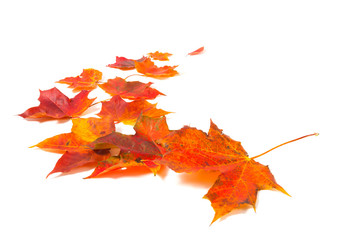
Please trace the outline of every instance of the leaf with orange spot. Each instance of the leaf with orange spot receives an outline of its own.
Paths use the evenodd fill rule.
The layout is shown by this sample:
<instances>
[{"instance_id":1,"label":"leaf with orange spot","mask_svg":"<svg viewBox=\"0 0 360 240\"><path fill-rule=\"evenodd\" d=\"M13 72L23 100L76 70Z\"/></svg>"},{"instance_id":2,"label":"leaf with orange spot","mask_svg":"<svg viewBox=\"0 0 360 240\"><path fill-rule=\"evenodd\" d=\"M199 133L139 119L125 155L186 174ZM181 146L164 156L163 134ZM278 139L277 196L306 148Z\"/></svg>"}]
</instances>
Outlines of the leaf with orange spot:
<instances>
[{"instance_id":1,"label":"leaf with orange spot","mask_svg":"<svg viewBox=\"0 0 360 240\"><path fill-rule=\"evenodd\" d=\"M124 57L116 57L116 62L114 64L110 64L106 66L108 67L115 68L122 70L130 70L135 69L135 63L137 62L141 62L145 60L146 58L144 57L140 59L136 60L130 59L128 59Z\"/></svg>"},{"instance_id":2,"label":"leaf with orange spot","mask_svg":"<svg viewBox=\"0 0 360 240\"><path fill-rule=\"evenodd\" d=\"M188 53L188 55L192 56L201 54L202 52L203 54L204 48L205 47L200 47L200 48L192 52Z\"/></svg>"},{"instance_id":3,"label":"leaf with orange spot","mask_svg":"<svg viewBox=\"0 0 360 240\"><path fill-rule=\"evenodd\" d=\"M68 77L58 81L56 82L59 83L68 84L69 88L73 88L74 91L87 90L92 90L96 88L97 87L97 83L102 79L102 72L99 71L91 68L87 69L83 69L83 71L79 76L75 77Z\"/></svg>"},{"instance_id":4,"label":"leaf with orange spot","mask_svg":"<svg viewBox=\"0 0 360 240\"><path fill-rule=\"evenodd\" d=\"M99 83L99 87L103 89L106 92L113 96L118 95L122 97L123 98L132 100L141 99L154 99L159 95L164 95L164 94L155 89L150 87L153 84L150 82L146 84L138 81L129 82L119 77L117 77L113 79L109 79L106 83L100 84Z\"/></svg>"},{"instance_id":5,"label":"leaf with orange spot","mask_svg":"<svg viewBox=\"0 0 360 240\"><path fill-rule=\"evenodd\" d=\"M49 119L53 118L57 119L69 117L77 117L81 115L84 111L88 109L95 99L87 99L89 92L84 90L77 94L74 98L70 99L61 92L55 87L49 90L41 91L40 89L40 96L38 100L40 101L40 106L30 108L23 113L18 115L24 118L43 119Z\"/></svg>"},{"instance_id":6,"label":"leaf with orange spot","mask_svg":"<svg viewBox=\"0 0 360 240\"><path fill-rule=\"evenodd\" d=\"M169 53L164 53L157 51L153 53L148 53L147 55L154 60L164 61L168 61L169 60L168 56L169 57L173 55Z\"/></svg>"},{"instance_id":7,"label":"leaf with orange spot","mask_svg":"<svg viewBox=\"0 0 360 240\"><path fill-rule=\"evenodd\" d=\"M140 62L135 62L135 67L138 72L144 74L145 76L154 78L159 79L164 79L178 75L178 72L174 69L178 66L167 66L159 67L154 64L154 62L152 62L150 58L146 58L144 61Z\"/></svg>"},{"instance_id":8,"label":"leaf with orange spot","mask_svg":"<svg viewBox=\"0 0 360 240\"><path fill-rule=\"evenodd\" d=\"M107 117L112 119L117 122L122 122L125 124L133 125L136 121L140 114L147 116L154 117L160 117L170 113L163 110L156 108L156 104L152 104L144 100L137 100L130 102L125 102L120 96L116 95L109 100L111 101L106 101L102 102L102 107L100 113L96 115L103 117Z\"/></svg>"}]
</instances>

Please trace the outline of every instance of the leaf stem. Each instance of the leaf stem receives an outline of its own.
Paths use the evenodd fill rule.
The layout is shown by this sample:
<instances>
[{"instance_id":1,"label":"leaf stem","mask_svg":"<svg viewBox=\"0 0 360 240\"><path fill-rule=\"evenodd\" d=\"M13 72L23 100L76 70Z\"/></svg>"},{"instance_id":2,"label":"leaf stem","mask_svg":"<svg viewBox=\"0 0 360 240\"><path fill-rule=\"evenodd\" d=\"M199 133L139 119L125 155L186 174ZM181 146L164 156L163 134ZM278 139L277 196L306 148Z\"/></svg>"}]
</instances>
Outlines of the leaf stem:
<instances>
[{"instance_id":1,"label":"leaf stem","mask_svg":"<svg viewBox=\"0 0 360 240\"><path fill-rule=\"evenodd\" d=\"M254 159L264 155L271 151L273 151L273 150L289 143L294 142L307 137L313 136L317 136L320 134L318 133L315 133L307 135L288 141L277 146L272 148L269 150L263 153L253 157L250 159Z\"/></svg>"},{"instance_id":2,"label":"leaf stem","mask_svg":"<svg viewBox=\"0 0 360 240\"><path fill-rule=\"evenodd\" d=\"M131 75L130 75L124 78L124 80L128 79L129 77L136 76L140 76L144 77L146 75L138 74L133 74Z\"/></svg>"}]
</instances>

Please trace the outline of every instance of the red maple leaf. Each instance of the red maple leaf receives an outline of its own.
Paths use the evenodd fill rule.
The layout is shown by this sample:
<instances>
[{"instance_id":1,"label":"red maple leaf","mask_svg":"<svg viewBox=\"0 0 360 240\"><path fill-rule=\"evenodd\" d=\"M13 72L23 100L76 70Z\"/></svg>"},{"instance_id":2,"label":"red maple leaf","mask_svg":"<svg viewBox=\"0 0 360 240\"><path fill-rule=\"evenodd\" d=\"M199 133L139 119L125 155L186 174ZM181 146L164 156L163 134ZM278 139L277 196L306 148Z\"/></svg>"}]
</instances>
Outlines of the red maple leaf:
<instances>
[{"instance_id":1,"label":"red maple leaf","mask_svg":"<svg viewBox=\"0 0 360 240\"><path fill-rule=\"evenodd\" d=\"M24 118L32 118L36 119L43 118L57 118L55 119L70 117L77 117L81 115L91 105L95 99L88 99L87 97L90 91L83 90L74 97L70 99L61 92L55 87L49 90L41 91L40 89L40 96L38 100L40 101L40 106L30 108L23 113L18 115Z\"/></svg>"},{"instance_id":2,"label":"red maple leaf","mask_svg":"<svg viewBox=\"0 0 360 240\"><path fill-rule=\"evenodd\" d=\"M140 59L136 60L130 59L128 59L124 57L116 57L116 62L112 64L107 65L107 67L115 68L123 70L130 70L135 69L135 63L137 62L141 62L145 60L147 58L145 57L144 57Z\"/></svg>"}]
</instances>

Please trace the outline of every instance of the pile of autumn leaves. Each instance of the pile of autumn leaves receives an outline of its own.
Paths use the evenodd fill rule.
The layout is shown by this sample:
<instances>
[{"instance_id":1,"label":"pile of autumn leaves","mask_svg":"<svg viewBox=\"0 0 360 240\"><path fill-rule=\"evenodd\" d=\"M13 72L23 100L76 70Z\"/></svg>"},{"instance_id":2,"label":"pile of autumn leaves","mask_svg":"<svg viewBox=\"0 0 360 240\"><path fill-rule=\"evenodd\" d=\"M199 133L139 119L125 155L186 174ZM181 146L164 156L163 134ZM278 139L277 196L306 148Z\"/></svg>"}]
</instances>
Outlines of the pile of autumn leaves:
<instances>
[{"instance_id":1,"label":"pile of autumn leaves","mask_svg":"<svg viewBox=\"0 0 360 240\"><path fill-rule=\"evenodd\" d=\"M64 173L85 165L92 163L96 166L92 174L86 178L93 178L102 174L124 168L135 167L146 167L155 174L163 167L168 167L176 172L217 171L219 175L216 181L204 197L210 200L215 212L213 222L235 209L248 205L255 207L257 192L264 189L276 189L287 194L283 188L277 184L268 167L261 164L250 158L239 142L233 140L225 134L212 122L208 133L188 126L178 130L169 130L165 116L169 112L156 108L156 104L152 104L147 101L163 94L157 90L151 87L151 83L144 83L136 81L128 81L119 77L100 83L102 79L102 73L94 69L84 69L80 76L74 77L68 77L57 82L67 84L78 94L71 99L66 96L55 87L49 90L40 91L39 106L30 108L20 115L24 118L39 120L71 118L73 126L70 133L65 133L54 136L34 145L44 150L59 151L63 154L49 175L60 172ZM164 79L178 75L175 66L157 67L153 60L167 61L171 54L156 52L137 60L128 59L123 57L116 57L116 63L107 66L123 70L135 70L143 76L158 79ZM81 115L94 104L94 99L89 99L88 94L98 86L113 97L109 100L101 102L101 110L96 117L82 118ZM127 135L116 131L115 124L120 123L132 125L136 133L132 135ZM188 55L196 55L202 52L202 47Z\"/></svg>"}]
</instances>

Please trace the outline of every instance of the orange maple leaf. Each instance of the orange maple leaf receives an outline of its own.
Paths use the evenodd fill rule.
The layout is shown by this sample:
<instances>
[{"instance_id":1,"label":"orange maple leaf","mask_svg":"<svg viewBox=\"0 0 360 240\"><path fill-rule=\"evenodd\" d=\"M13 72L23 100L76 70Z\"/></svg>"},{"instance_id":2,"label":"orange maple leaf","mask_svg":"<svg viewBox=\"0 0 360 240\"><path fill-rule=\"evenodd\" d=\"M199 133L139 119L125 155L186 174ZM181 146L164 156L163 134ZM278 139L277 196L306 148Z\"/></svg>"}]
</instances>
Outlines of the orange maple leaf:
<instances>
[{"instance_id":1,"label":"orange maple leaf","mask_svg":"<svg viewBox=\"0 0 360 240\"><path fill-rule=\"evenodd\" d=\"M256 158L263 155L263 154L250 158L242 146L241 143L232 139L226 135L211 121L210 131L207 134L195 128L187 127L174 131L156 142L166 149L163 159L154 162L165 165L177 172L192 172L200 170L215 170L221 172L215 183L204 197L210 200L215 211L215 215L212 223L221 217L229 213L235 209L242 208L247 205L255 206L258 190L275 189L285 194L289 195L275 180L268 167L253 160ZM299 139L317 134L311 134L282 144L264 153L264 154L280 146Z\"/></svg>"},{"instance_id":2,"label":"orange maple leaf","mask_svg":"<svg viewBox=\"0 0 360 240\"><path fill-rule=\"evenodd\" d=\"M40 106L30 108L23 113L18 115L24 118L31 118L38 119L43 118L47 119L52 118L57 118L55 119L70 117L78 117L92 104L95 99L88 99L87 97L90 91L84 90L77 94L74 98L70 99L61 92L55 87L49 90L41 91L40 89L40 96L38 100L40 101Z\"/></svg>"},{"instance_id":3,"label":"orange maple leaf","mask_svg":"<svg viewBox=\"0 0 360 240\"><path fill-rule=\"evenodd\" d=\"M73 91L88 90L92 90L96 88L97 87L97 83L102 79L102 72L99 71L91 68L87 69L84 69L82 73L79 76L75 77L68 77L58 81L56 82L59 83L68 84L69 88L73 88Z\"/></svg>"},{"instance_id":4,"label":"orange maple leaf","mask_svg":"<svg viewBox=\"0 0 360 240\"><path fill-rule=\"evenodd\" d=\"M150 82L146 84L138 81L129 82L119 77L117 77L113 79L109 79L106 83L100 84L99 83L99 87L103 89L106 92L113 96L118 95L122 97L123 98L132 100L141 99L154 99L159 95L164 95L164 94L155 89L150 87L153 84Z\"/></svg>"},{"instance_id":5,"label":"orange maple leaf","mask_svg":"<svg viewBox=\"0 0 360 240\"><path fill-rule=\"evenodd\" d=\"M174 69L178 66L167 66L159 67L154 64L154 62L152 62L150 58L146 58L144 61L140 62L135 62L135 67L138 72L144 74L145 76L154 78L159 79L163 79L171 77L178 75L178 72Z\"/></svg>"},{"instance_id":6,"label":"orange maple leaf","mask_svg":"<svg viewBox=\"0 0 360 240\"><path fill-rule=\"evenodd\" d=\"M168 61L169 59L168 57L173 55L169 53L164 53L157 51L153 53L148 53L147 55L151 58L155 60L164 61Z\"/></svg>"}]
</instances>

